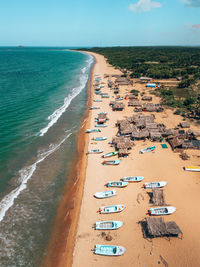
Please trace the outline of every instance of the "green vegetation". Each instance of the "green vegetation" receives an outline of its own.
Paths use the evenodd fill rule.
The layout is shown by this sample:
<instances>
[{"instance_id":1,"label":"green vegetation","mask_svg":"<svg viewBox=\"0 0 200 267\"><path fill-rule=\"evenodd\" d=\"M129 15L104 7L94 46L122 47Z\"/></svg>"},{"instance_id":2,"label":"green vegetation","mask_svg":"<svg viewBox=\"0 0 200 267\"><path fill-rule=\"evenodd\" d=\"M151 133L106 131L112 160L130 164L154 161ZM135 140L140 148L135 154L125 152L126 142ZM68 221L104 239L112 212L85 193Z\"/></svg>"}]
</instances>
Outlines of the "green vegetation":
<instances>
[{"instance_id":1,"label":"green vegetation","mask_svg":"<svg viewBox=\"0 0 200 267\"><path fill-rule=\"evenodd\" d=\"M176 78L179 82L177 86L173 86L161 87L151 91L151 93L160 96L162 100L162 104L176 108L175 113L195 118L196 119L200 119L200 83L199 85L200 77L200 47L111 47L101 48L96 47L88 49L81 49L98 53L104 55L107 59L108 63L119 69L123 72L123 77L138 78L142 76L150 77L156 79L167 79ZM132 90L133 94L138 95L138 90Z\"/></svg>"},{"instance_id":2,"label":"green vegetation","mask_svg":"<svg viewBox=\"0 0 200 267\"><path fill-rule=\"evenodd\" d=\"M129 92L136 96L138 96L139 92L138 90L133 89Z\"/></svg>"}]
</instances>

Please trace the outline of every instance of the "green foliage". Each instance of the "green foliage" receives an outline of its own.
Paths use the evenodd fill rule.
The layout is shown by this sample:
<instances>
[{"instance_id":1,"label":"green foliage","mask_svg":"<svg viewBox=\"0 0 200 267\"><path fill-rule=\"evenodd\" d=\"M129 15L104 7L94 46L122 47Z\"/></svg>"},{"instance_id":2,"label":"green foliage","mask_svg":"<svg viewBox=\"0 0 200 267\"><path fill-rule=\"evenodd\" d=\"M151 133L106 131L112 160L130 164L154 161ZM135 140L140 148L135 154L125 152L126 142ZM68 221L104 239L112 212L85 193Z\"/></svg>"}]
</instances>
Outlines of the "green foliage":
<instances>
[{"instance_id":1,"label":"green foliage","mask_svg":"<svg viewBox=\"0 0 200 267\"><path fill-rule=\"evenodd\" d=\"M138 96L139 91L134 89L133 89L129 92L136 96Z\"/></svg>"},{"instance_id":2,"label":"green foliage","mask_svg":"<svg viewBox=\"0 0 200 267\"><path fill-rule=\"evenodd\" d=\"M183 103L186 107L187 106L191 105L195 103L195 99L191 97L187 97L184 101Z\"/></svg>"}]
</instances>

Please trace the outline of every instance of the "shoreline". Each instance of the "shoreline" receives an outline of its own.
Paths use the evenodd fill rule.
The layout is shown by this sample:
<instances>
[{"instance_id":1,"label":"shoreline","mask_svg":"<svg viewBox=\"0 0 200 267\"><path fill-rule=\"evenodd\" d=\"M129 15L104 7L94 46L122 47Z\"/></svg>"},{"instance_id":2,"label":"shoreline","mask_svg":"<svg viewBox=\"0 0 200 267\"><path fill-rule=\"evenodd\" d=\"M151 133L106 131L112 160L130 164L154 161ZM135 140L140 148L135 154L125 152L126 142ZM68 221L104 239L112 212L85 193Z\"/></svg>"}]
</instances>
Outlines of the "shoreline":
<instances>
[{"instance_id":1,"label":"shoreline","mask_svg":"<svg viewBox=\"0 0 200 267\"><path fill-rule=\"evenodd\" d=\"M58 267L56 266L62 267L63 266L68 267L72 266L73 253L74 247L74 242L79 218L81 205L85 179L85 174L87 163L87 159L86 152L88 144L89 137L85 133L86 129L89 128L90 122L91 112L89 112L89 106L91 105L93 96L93 91L91 90L94 76L93 74L96 61L95 56L94 61L91 67L87 85L86 84L88 98L85 110L77 137L77 147L73 157L73 161L69 175L70 179L67 182L64 191L63 196L58 207L55 221L52 233L47 247L47 251L41 266ZM75 180L71 177L78 177ZM82 51L79 52L83 53Z\"/></svg>"}]
</instances>

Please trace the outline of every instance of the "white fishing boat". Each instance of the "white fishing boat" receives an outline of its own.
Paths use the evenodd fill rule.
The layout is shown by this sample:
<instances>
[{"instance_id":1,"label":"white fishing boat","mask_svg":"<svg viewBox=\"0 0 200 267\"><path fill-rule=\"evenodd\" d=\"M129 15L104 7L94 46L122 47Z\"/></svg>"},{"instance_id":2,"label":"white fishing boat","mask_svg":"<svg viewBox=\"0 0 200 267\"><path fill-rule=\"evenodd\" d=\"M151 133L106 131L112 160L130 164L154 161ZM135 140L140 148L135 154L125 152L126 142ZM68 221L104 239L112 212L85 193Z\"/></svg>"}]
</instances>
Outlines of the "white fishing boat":
<instances>
[{"instance_id":1,"label":"white fishing boat","mask_svg":"<svg viewBox=\"0 0 200 267\"><path fill-rule=\"evenodd\" d=\"M156 146L152 146L144 149L141 149L140 151L142 154L153 151L154 149L155 151Z\"/></svg>"},{"instance_id":2,"label":"white fishing boat","mask_svg":"<svg viewBox=\"0 0 200 267\"><path fill-rule=\"evenodd\" d=\"M121 246L109 245L101 245L97 244L99 245L95 245L94 252L95 254L107 256L118 256L123 255L126 251L126 249L125 248Z\"/></svg>"},{"instance_id":3,"label":"white fishing boat","mask_svg":"<svg viewBox=\"0 0 200 267\"><path fill-rule=\"evenodd\" d=\"M106 112L102 112L98 113L98 115L106 115L108 113Z\"/></svg>"},{"instance_id":4,"label":"white fishing boat","mask_svg":"<svg viewBox=\"0 0 200 267\"><path fill-rule=\"evenodd\" d=\"M143 180L145 178L142 176L132 176L128 177L123 177L121 180L125 182L139 182Z\"/></svg>"},{"instance_id":5,"label":"white fishing boat","mask_svg":"<svg viewBox=\"0 0 200 267\"><path fill-rule=\"evenodd\" d=\"M105 165L119 165L121 161L119 160L111 160L109 161L103 161L102 164Z\"/></svg>"},{"instance_id":6,"label":"white fishing boat","mask_svg":"<svg viewBox=\"0 0 200 267\"><path fill-rule=\"evenodd\" d=\"M129 183L128 182L120 181L112 181L114 182L109 182L105 185L108 187L121 187L119 188L126 187Z\"/></svg>"},{"instance_id":7,"label":"white fishing boat","mask_svg":"<svg viewBox=\"0 0 200 267\"><path fill-rule=\"evenodd\" d=\"M89 109L91 110L100 109L100 107L90 107Z\"/></svg>"},{"instance_id":8,"label":"white fishing boat","mask_svg":"<svg viewBox=\"0 0 200 267\"><path fill-rule=\"evenodd\" d=\"M176 208L172 206L168 206L170 207L166 207L150 208L148 211L149 215L153 215L157 216L164 215L168 215L174 213L176 210Z\"/></svg>"},{"instance_id":9,"label":"white fishing boat","mask_svg":"<svg viewBox=\"0 0 200 267\"><path fill-rule=\"evenodd\" d=\"M94 195L94 197L102 199L100 198L106 198L111 197L116 195L116 191L114 190L110 190L110 191L96 192Z\"/></svg>"},{"instance_id":10,"label":"white fishing boat","mask_svg":"<svg viewBox=\"0 0 200 267\"><path fill-rule=\"evenodd\" d=\"M101 214L117 213L123 211L125 209L125 205L120 204L118 205L104 206L100 207L98 211L99 211L100 215Z\"/></svg>"},{"instance_id":11,"label":"white fishing boat","mask_svg":"<svg viewBox=\"0 0 200 267\"><path fill-rule=\"evenodd\" d=\"M119 152L118 151L114 151L112 152L107 153L101 157L105 158L110 157L118 155Z\"/></svg>"},{"instance_id":12,"label":"white fishing boat","mask_svg":"<svg viewBox=\"0 0 200 267\"><path fill-rule=\"evenodd\" d=\"M107 137L95 137L93 138L92 139L92 140L97 141L103 141L107 139Z\"/></svg>"},{"instance_id":13,"label":"white fishing boat","mask_svg":"<svg viewBox=\"0 0 200 267\"><path fill-rule=\"evenodd\" d=\"M185 168L185 171L200 172L200 166L185 166L184 170Z\"/></svg>"},{"instance_id":14,"label":"white fishing boat","mask_svg":"<svg viewBox=\"0 0 200 267\"><path fill-rule=\"evenodd\" d=\"M109 125L105 124L96 124L95 127L107 127Z\"/></svg>"},{"instance_id":15,"label":"white fishing boat","mask_svg":"<svg viewBox=\"0 0 200 267\"><path fill-rule=\"evenodd\" d=\"M123 222L121 221L98 221L97 223L96 221L94 228L97 230L116 230L123 226Z\"/></svg>"},{"instance_id":16,"label":"white fishing boat","mask_svg":"<svg viewBox=\"0 0 200 267\"><path fill-rule=\"evenodd\" d=\"M96 154L103 153L103 150L101 149L93 149L95 150L90 150L85 154Z\"/></svg>"},{"instance_id":17,"label":"white fishing boat","mask_svg":"<svg viewBox=\"0 0 200 267\"><path fill-rule=\"evenodd\" d=\"M97 132L101 132L101 130L99 129L86 129L86 133L92 133Z\"/></svg>"},{"instance_id":18,"label":"white fishing boat","mask_svg":"<svg viewBox=\"0 0 200 267\"><path fill-rule=\"evenodd\" d=\"M156 182L144 183L143 187L146 189L157 188L161 188L167 185L167 182L165 181L158 181L160 182Z\"/></svg>"}]
</instances>

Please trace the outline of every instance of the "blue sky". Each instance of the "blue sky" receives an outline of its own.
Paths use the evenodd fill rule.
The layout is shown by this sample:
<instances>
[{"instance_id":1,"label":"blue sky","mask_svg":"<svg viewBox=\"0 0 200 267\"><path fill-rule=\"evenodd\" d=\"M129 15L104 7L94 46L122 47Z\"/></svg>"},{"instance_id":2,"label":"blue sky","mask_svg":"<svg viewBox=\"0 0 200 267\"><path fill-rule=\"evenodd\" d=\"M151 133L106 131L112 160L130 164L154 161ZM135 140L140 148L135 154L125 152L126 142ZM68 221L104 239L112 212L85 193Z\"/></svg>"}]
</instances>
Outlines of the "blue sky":
<instances>
[{"instance_id":1,"label":"blue sky","mask_svg":"<svg viewBox=\"0 0 200 267\"><path fill-rule=\"evenodd\" d=\"M6 45L47 46L86 46L147 45L200 45L200 0L16 0L0 0L0 46Z\"/></svg>"}]
</instances>

